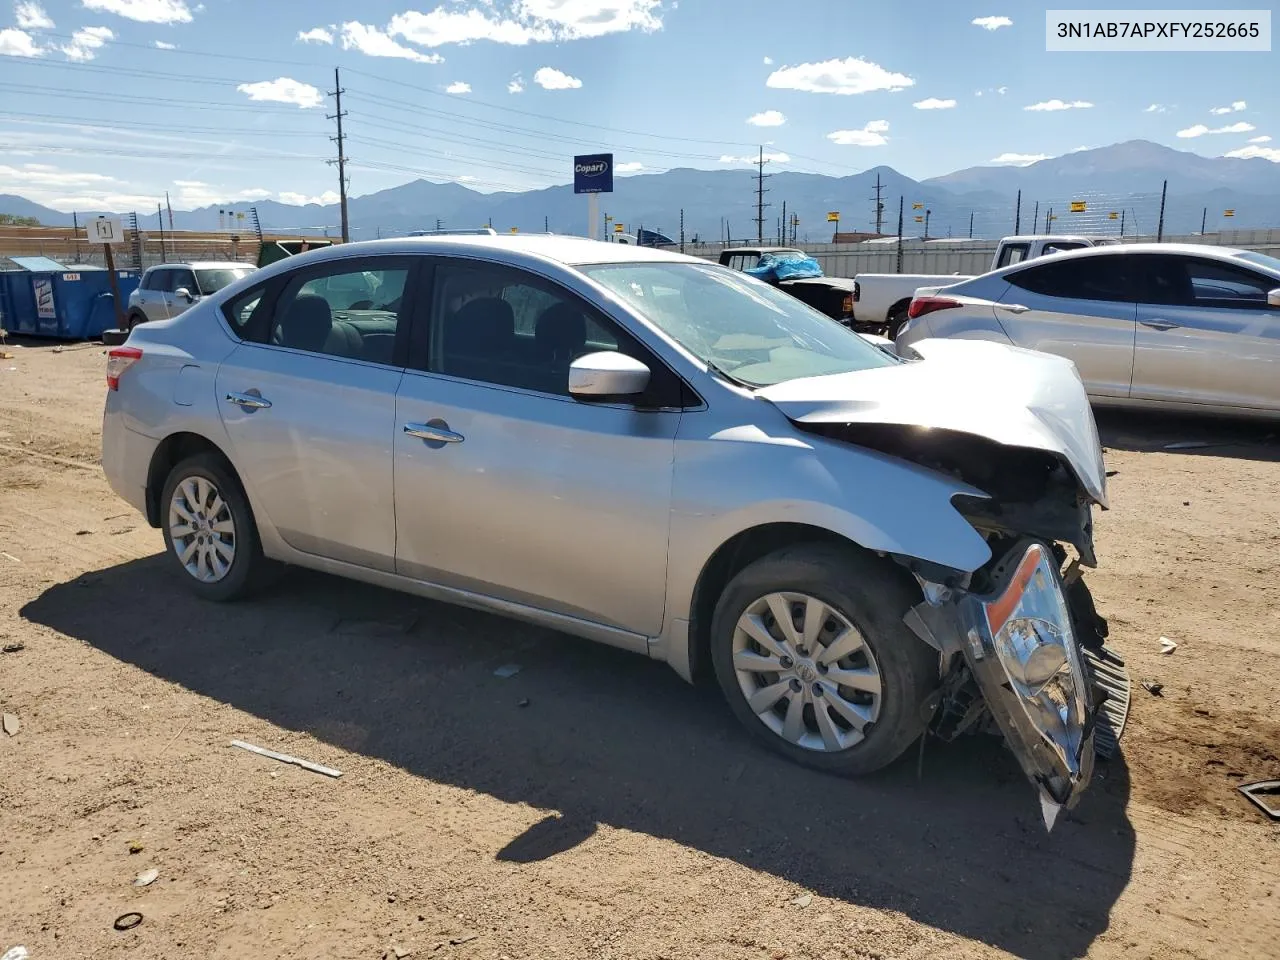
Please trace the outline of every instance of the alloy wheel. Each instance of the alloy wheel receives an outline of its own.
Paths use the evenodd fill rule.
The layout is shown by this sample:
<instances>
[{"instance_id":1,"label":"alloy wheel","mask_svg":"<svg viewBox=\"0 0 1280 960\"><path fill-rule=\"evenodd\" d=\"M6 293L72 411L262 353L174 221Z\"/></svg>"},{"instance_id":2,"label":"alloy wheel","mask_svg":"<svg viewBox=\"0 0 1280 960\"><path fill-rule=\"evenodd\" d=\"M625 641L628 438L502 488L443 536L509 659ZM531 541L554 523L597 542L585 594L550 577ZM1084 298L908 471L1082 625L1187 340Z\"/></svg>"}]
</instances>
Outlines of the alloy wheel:
<instances>
[{"instance_id":1,"label":"alloy wheel","mask_svg":"<svg viewBox=\"0 0 1280 960\"><path fill-rule=\"evenodd\" d=\"M191 576L204 583L217 583L227 576L235 559L236 543L235 523L229 506L213 482L203 476L195 475L184 478L175 487L169 504L168 523L172 547L179 561Z\"/></svg>"}]
</instances>

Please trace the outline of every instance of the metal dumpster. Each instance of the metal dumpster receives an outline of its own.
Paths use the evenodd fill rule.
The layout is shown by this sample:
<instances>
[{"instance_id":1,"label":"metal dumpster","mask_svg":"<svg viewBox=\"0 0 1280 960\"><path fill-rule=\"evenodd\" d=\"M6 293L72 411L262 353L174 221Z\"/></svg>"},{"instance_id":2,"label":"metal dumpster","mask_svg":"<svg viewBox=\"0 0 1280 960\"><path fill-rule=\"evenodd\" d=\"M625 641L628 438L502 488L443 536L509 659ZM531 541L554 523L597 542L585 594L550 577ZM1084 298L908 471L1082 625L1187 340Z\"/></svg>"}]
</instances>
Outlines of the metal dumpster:
<instances>
[{"instance_id":1,"label":"metal dumpster","mask_svg":"<svg viewBox=\"0 0 1280 960\"><path fill-rule=\"evenodd\" d=\"M100 337L103 331L115 326L115 314L109 272L96 266L62 264L45 257L11 257L6 260L13 268L0 271L0 327L13 333L62 339L88 339ZM122 309L129 295L139 284L139 272L134 270L116 270Z\"/></svg>"}]
</instances>

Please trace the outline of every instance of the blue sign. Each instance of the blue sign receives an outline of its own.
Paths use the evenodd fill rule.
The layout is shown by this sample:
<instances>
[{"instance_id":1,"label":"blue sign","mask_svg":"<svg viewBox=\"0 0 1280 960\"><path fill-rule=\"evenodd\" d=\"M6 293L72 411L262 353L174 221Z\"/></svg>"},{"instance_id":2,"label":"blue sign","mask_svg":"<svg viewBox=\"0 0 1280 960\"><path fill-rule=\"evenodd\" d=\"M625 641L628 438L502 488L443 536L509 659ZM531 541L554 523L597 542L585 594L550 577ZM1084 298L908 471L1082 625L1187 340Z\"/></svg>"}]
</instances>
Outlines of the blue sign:
<instances>
[{"instance_id":1,"label":"blue sign","mask_svg":"<svg viewBox=\"0 0 1280 960\"><path fill-rule=\"evenodd\" d=\"M613 154L597 154L574 157L574 194L613 193Z\"/></svg>"}]
</instances>

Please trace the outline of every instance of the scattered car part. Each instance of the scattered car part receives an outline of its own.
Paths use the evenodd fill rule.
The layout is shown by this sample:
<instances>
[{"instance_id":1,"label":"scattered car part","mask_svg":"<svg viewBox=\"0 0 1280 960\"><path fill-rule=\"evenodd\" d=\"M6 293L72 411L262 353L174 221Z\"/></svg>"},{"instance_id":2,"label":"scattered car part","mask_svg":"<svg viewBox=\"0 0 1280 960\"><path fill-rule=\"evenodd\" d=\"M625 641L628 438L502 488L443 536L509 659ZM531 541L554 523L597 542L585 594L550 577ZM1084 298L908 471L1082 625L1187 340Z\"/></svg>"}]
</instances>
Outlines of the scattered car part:
<instances>
[{"instance_id":1,"label":"scattered car part","mask_svg":"<svg viewBox=\"0 0 1280 960\"><path fill-rule=\"evenodd\" d=\"M341 771L255 745L239 740L232 740L230 745L253 753L285 763L297 766L310 771L334 778L342 777Z\"/></svg>"},{"instance_id":2,"label":"scattered car part","mask_svg":"<svg viewBox=\"0 0 1280 960\"><path fill-rule=\"evenodd\" d=\"M1265 780L1239 786L1238 791L1267 815L1272 820L1280 821L1280 780Z\"/></svg>"},{"instance_id":3,"label":"scattered car part","mask_svg":"<svg viewBox=\"0 0 1280 960\"><path fill-rule=\"evenodd\" d=\"M131 911L118 916L113 923L113 927L119 931L126 931L134 928L141 924L143 920L143 915L141 912Z\"/></svg>"}]
</instances>

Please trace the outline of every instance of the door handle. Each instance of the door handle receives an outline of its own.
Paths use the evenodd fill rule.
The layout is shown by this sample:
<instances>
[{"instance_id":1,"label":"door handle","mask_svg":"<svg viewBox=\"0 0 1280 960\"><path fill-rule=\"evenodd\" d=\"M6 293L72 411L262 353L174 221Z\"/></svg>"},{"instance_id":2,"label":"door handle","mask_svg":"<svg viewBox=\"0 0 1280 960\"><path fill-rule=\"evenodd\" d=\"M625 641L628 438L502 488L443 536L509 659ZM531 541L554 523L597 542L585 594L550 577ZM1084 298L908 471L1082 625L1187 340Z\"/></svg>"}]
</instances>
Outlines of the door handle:
<instances>
[{"instance_id":1,"label":"door handle","mask_svg":"<svg viewBox=\"0 0 1280 960\"><path fill-rule=\"evenodd\" d=\"M464 436L448 429L447 426L432 421L432 423L406 423L403 427L403 432L408 435L432 442L441 443L456 443L464 441Z\"/></svg>"},{"instance_id":2,"label":"door handle","mask_svg":"<svg viewBox=\"0 0 1280 960\"><path fill-rule=\"evenodd\" d=\"M265 409L271 407L271 403L260 396L242 393L229 393L225 394L225 401L239 406L243 409Z\"/></svg>"},{"instance_id":3,"label":"door handle","mask_svg":"<svg viewBox=\"0 0 1280 960\"><path fill-rule=\"evenodd\" d=\"M1165 331L1177 328L1179 324L1167 321L1159 320L1140 320L1139 323L1146 327L1160 331Z\"/></svg>"},{"instance_id":4,"label":"door handle","mask_svg":"<svg viewBox=\"0 0 1280 960\"><path fill-rule=\"evenodd\" d=\"M1005 304L999 303L995 306L999 309L1018 314L1027 312L1031 309L1025 305L1017 304Z\"/></svg>"}]
</instances>

